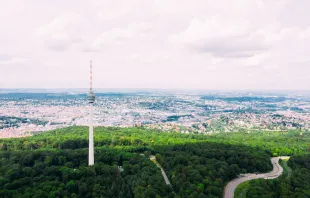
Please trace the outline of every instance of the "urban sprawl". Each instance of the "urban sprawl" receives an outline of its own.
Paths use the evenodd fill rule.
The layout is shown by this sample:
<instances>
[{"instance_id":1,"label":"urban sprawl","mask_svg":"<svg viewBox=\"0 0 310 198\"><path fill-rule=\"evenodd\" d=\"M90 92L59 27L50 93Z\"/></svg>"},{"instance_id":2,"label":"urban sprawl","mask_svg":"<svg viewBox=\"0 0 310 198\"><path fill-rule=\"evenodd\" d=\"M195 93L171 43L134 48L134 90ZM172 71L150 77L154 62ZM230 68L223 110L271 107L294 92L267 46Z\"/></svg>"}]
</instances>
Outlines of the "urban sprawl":
<instances>
[{"instance_id":1,"label":"urban sprawl","mask_svg":"<svg viewBox=\"0 0 310 198\"><path fill-rule=\"evenodd\" d=\"M96 102L94 105L94 126L107 126L130 127L134 126L151 128L163 131L173 131L183 133L198 133L207 134L221 132L251 131L253 130L276 131L281 131L298 130L302 131L309 130L310 126L310 99L298 96L253 95L248 93L244 94L215 94L165 93L98 93ZM0 137L2 138L27 136L39 132L75 125L86 126L88 122L89 105L88 106L85 94L81 94L55 93L51 94L43 93L2 93L0 96Z\"/></svg>"}]
</instances>

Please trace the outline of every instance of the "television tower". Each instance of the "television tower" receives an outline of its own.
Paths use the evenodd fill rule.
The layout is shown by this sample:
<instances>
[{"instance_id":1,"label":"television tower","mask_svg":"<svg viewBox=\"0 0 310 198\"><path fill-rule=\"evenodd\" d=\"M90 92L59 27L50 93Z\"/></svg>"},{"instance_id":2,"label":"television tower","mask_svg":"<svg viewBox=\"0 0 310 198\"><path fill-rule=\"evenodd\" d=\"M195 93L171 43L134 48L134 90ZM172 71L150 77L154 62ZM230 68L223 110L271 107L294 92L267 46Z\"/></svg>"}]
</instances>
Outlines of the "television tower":
<instances>
[{"instance_id":1,"label":"television tower","mask_svg":"<svg viewBox=\"0 0 310 198\"><path fill-rule=\"evenodd\" d=\"M90 88L88 96L88 101L90 110L89 119L89 166L95 165L94 164L94 145L93 128L93 104L95 101L95 94L93 93L92 86L92 61L90 61Z\"/></svg>"}]
</instances>

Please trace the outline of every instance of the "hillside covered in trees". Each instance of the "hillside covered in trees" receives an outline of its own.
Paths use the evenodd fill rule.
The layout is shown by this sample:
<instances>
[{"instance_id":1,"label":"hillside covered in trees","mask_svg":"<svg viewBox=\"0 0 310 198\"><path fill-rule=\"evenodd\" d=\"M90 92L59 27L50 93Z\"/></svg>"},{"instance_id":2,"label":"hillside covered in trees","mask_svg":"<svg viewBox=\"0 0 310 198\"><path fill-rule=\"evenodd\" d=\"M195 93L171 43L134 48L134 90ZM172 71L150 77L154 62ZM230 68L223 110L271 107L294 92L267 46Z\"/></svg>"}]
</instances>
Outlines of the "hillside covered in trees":
<instances>
[{"instance_id":1,"label":"hillside covered in trees","mask_svg":"<svg viewBox=\"0 0 310 198\"><path fill-rule=\"evenodd\" d=\"M266 172L271 170L270 157L278 155L306 155L309 151L310 145L310 135L306 133L302 135L297 131L292 131L283 134L275 132L231 133L222 133L209 136L203 135L188 135L177 133L169 133L140 128L113 128L99 127L95 128L95 164L92 168L87 166L88 144L88 127L68 127L24 138L0 140L0 197L104 197L114 198L149 197L156 198L165 197L169 198L180 197L222 197L225 184L240 173L255 172ZM157 160L165 170L172 185L171 187L166 185L159 169L148 157L155 154ZM305 164L293 159L289 163L295 171L294 165L308 169Z\"/></svg>"}]
</instances>

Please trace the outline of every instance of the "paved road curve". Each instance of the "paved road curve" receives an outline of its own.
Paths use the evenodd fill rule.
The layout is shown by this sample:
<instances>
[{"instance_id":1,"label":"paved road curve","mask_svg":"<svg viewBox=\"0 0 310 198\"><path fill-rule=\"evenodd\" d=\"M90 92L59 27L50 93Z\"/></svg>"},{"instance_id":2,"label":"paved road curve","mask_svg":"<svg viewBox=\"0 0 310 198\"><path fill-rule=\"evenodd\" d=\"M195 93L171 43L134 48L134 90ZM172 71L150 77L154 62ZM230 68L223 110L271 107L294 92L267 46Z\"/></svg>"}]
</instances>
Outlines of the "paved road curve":
<instances>
[{"instance_id":1,"label":"paved road curve","mask_svg":"<svg viewBox=\"0 0 310 198\"><path fill-rule=\"evenodd\" d=\"M240 176L240 177L233 180L228 183L225 188L224 193L224 198L233 198L234 196L234 192L238 185L242 183L250 180L263 178L266 179L273 179L278 177L282 174L283 170L283 169L279 164L279 159L287 159L290 157L275 157L270 159L273 165L273 169L271 172L262 174L245 174Z\"/></svg>"},{"instance_id":2,"label":"paved road curve","mask_svg":"<svg viewBox=\"0 0 310 198\"><path fill-rule=\"evenodd\" d=\"M171 184L164 170L161 166L156 160L155 156L152 156L151 154L150 159L150 160L154 162L157 166L157 167L161 169L161 172L165 181L166 185L172 186L171 185Z\"/></svg>"}]
</instances>

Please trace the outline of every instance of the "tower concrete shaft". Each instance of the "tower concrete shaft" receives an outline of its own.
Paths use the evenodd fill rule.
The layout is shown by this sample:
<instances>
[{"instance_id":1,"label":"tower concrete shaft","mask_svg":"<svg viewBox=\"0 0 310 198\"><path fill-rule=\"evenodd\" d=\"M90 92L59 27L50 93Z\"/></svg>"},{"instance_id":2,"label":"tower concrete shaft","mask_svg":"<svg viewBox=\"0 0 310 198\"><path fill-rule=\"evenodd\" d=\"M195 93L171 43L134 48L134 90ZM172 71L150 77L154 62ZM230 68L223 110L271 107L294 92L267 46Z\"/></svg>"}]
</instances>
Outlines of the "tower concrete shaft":
<instances>
[{"instance_id":1,"label":"tower concrete shaft","mask_svg":"<svg viewBox=\"0 0 310 198\"><path fill-rule=\"evenodd\" d=\"M93 104L88 105L90 106L89 124L89 166L95 165L94 164L94 144L93 127Z\"/></svg>"}]
</instances>

